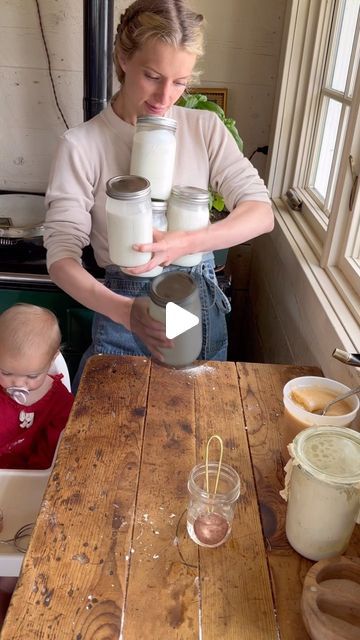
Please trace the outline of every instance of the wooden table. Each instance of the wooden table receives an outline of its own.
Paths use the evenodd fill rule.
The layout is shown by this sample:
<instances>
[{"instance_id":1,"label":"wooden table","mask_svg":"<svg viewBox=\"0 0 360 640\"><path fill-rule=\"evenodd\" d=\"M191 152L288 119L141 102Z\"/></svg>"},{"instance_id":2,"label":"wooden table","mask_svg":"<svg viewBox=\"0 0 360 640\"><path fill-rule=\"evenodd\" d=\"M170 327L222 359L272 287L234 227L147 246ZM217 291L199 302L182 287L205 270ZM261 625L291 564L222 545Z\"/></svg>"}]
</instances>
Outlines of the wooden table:
<instances>
[{"instance_id":1,"label":"wooden table","mask_svg":"<svg viewBox=\"0 0 360 640\"><path fill-rule=\"evenodd\" d=\"M299 556L288 544L284 532L286 505L278 494L283 485L283 442L284 429L282 387L291 377L321 373L314 368L259 364L205 363L185 371L168 370L142 358L97 356L88 362L47 490L0 639L5 640L119 640L221 639L226 640L305 640L308 636L302 623L299 605L303 579L312 563ZM215 432L224 439L224 461L236 468L241 478L241 495L236 508L231 540L214 550L200 548L187 537L184 513L187 503L187 479L192 466L203 459L207 440ZM360 548L360 526L356 527L347 555L358 555Z\"/></svg>"}]
</instances>

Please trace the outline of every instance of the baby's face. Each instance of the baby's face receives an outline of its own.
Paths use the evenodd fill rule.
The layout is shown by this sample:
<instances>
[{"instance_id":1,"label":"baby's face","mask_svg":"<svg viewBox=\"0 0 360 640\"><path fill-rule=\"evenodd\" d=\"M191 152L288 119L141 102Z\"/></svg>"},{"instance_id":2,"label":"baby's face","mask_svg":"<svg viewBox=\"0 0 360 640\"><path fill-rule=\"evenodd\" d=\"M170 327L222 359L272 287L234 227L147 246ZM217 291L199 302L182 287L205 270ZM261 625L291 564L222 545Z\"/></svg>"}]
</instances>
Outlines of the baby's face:
<instances>
[{"instance_id":1,"label":"baby's face","mask_svg":"<svg viewBox=\"0 0 360 640\"><path fill-rule=\"evenodd\" d=\"M0 385L5 389L13 387L26 389L29 392L40 388L45 380L53 358L49 358L49 354L37 353L39 354L23 355L19 356L15 359L12 354L8 354L0 350Z\"/></svg>"}]
</instances>

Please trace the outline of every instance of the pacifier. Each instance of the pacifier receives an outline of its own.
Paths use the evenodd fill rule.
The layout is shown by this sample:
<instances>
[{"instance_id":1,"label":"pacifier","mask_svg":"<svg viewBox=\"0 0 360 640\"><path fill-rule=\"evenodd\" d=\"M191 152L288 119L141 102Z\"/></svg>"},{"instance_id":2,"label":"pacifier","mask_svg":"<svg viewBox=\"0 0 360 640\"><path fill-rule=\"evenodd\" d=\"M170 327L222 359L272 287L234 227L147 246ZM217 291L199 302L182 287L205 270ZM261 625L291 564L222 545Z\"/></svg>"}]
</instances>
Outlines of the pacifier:
<instances>
[{"instance_id":1,"label":"pacifier","mask_svg":"<svg viewBox=\"0 0 360 640\"><path fill-rule=\"evenodd\" d=\"M26 401L29 394L29 390L26 388L22 387L18 387L12 386L14 387L7 387L6 391L10 397L14 399L18 404L26 404Z\"/></svg>"}]
</instances>

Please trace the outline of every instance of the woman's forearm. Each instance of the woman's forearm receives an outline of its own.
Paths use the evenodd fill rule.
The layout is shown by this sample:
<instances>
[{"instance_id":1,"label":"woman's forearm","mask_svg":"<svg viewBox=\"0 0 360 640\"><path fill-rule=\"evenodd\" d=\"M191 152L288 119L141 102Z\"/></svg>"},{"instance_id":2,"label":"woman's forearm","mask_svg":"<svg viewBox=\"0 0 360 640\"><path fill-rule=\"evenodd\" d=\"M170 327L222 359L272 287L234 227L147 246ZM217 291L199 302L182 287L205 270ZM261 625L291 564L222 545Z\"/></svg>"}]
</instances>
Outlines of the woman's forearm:
<instances>
[{"instance_id":1,"label":"woman's forearm","mask_svg":"<svg viewBox=\"0 0 360 640\"><path fill-rule=\"evenodd\" d=\"M209 225L204 229L192 231L178 231L162 232L154 229L154 236L155 242L148 244L134 245L135 249L141 252L152 252L154 257L145 265L127 270L134 275L146 275L146 271L150 270L160 264L167 266L172 263L178 258L187 254L204 253L215 250L228 248L245 242L264 233L270 232L273 228L274 220L272 209L270 204L257 201L246 201L241 203L223 220Z\"/></svg>"},{"instance_id":2,"label":"woman's forearm","mask_svg":"<svg viewBox=\"0 0 360 640\"><path fill-rule=\"evenodd\" d=\"M69 295L86 307L94 311L104 314L116 322L122 324L129 329L130 325L131 300L123 296L116 294L108 289L83 268L77 261L72 258L63 258L53 263L49 270L51 279L63 290Z\"/></svg>"},{"instance_id":3,"label":"woman's forearm","mask_svg":"<svg viewBox=\"0 0 360 640\"><path fill-rule=\"evenodd\" d=\"M246 242L260 235L272 231L274 224L274 218L272 209L270 204L261 202L246 201L241 203L224 219L208 226L206 230L192 231L188 233L191 253L204 252L226 248Z\"/></svg>"}]
</instances>

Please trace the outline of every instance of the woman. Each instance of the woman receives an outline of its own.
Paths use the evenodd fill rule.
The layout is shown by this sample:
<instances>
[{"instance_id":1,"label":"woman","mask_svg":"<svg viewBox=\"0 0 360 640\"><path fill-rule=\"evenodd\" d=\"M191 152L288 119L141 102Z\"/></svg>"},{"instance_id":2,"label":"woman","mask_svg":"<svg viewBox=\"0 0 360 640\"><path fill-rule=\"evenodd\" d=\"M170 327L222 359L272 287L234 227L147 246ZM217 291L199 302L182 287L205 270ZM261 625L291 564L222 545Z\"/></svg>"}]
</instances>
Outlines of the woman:
<instances>
[{"instance_id":1,"label":"woman","mask_svg":"<svg viewBox=\"0 0 360 640\"><path fill-rule=\"evenodd\" d=\"M226 359L227 340L225 314L229 309L228 301L217 286L213 268L212 250L226 248L248 240L273 228L273 215L265 186L255 170L239 151L234 140L216 114L174 106L193 77L195 64L202 54L203 36L203 17L189 10L183 0L137 0L122 14L115 41L114 61L121 87L106 109L91 120L66 132L62 137L52 169L46 199L48 209L45 232L49 273L55 283L85 306L95 311L93 326L93 343L84 355L79 372L90 353L131 354L152 354L162 359L159 347L169 346L163 325L152 320L147 311L146 298L139 300L138 296L146 296L151 284L145 273L158 265L168 266L179 256L199 252L206 254L203 263L191 270L199 285L203 317L203 359ZM125 275L111 263L109 256L105 212L105 183L112 176L129 174L132 143L137 116L169 116L177 121L177 151L173 184L190 185L206 189L210 186L222 194L231 213L227 218L199 231L165 233L154 230L153 244L135 247L139 251L152 251L152 259L144 266L131 269L131 275ZM81 265L82 250L90 241L98 264L106 269L105 286L93 278Z\"/></svg>"}]
</instances>

